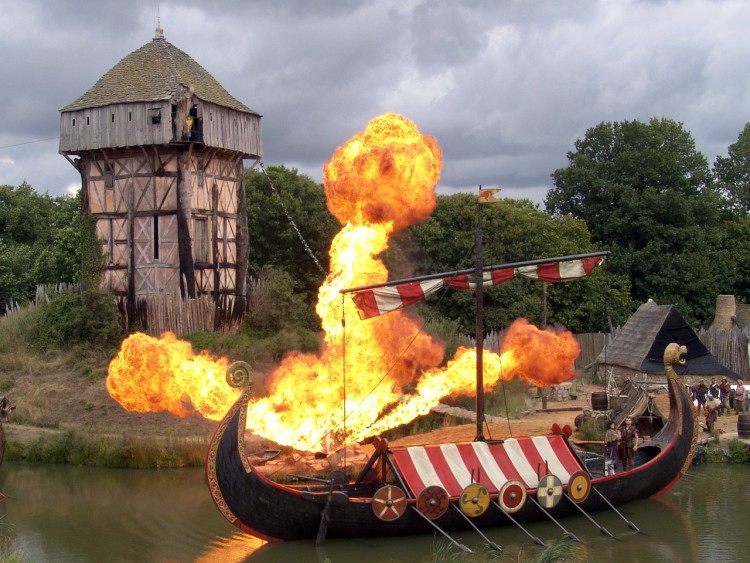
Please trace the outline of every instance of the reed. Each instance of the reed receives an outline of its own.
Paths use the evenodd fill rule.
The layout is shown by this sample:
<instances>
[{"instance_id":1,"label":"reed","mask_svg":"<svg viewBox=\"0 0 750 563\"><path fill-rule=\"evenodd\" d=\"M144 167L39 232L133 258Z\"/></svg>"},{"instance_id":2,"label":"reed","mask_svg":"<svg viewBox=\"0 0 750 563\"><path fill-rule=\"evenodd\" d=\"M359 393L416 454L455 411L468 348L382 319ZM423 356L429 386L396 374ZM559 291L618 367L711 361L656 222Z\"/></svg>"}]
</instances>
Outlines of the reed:
<instances>
[{"instance_id":1,"label":"reed","mask_svg":"<svg viewBox=\"0 0 750 563\"><path fill-rule=\"evenodd\" d=\"M19 563L30 560L24 554L24 550L20 543L12 526L8 524L4 516L0 518L0 562L5 563Z\"/></svg>"},{"instance_id":2,"label":"reed","mask_svg":"<svg viewBox=\"0 0 750 563\"><path fill-rule=\"evenodd\" d=\"M182 468L202 466L205 460L205 454L208 444L208 439L192 438L179 438L170 436L144 438L129 436L92 438L73 431L67 431L40 437L25 447L10 441L6 446L6 459L45 463L64 463L80 466L92 466L110 468L147 469Z\"/></svg>"}]
</instances>

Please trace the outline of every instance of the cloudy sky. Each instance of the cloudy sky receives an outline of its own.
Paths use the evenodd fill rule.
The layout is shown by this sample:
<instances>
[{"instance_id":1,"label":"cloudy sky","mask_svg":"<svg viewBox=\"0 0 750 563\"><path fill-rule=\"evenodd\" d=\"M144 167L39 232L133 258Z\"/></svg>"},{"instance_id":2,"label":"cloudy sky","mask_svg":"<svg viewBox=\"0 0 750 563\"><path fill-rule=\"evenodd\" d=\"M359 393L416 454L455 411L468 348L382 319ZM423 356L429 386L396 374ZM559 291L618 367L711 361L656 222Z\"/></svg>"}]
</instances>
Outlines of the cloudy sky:
<instances>
[{"instance_id":1,"label":"cloudy sky","mask_svg":"<svg viewBox=\"0 0 750 563\"><path fill-rule=\"evenodd\" d=\"M322 167L337 147L381 113L398 112L415 122L421 131L435 136L443 150L444 164L438 193L475 190L479 186L503 188L502 196L543 202L553 171L567 164L566 155L589 128L603 122L666 117L683 123L711 164L734 142L750 118L750 42L745 38L750 15L750 2L710 0L658 1L597 0L570 2L555 0L215 0L211 2L188 0L0 0L0 116L0 184L17 185L26 180L38 193L62 194L81 185L77 171L58 153L59 109L79 97L119 60L151 40L159 20L166 39L206 68L232 95L263 116L264 165L284 164L322 181Z\"/></svg>"}]
</instances>

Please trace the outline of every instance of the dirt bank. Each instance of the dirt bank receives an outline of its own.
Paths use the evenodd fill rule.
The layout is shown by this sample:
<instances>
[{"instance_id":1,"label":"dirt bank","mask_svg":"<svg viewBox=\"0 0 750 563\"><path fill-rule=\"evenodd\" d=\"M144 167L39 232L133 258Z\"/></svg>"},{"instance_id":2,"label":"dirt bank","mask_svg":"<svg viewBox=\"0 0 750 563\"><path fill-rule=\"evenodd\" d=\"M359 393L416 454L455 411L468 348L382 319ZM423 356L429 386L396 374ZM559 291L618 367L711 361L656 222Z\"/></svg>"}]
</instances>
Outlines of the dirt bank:
<instances>
[{"instance_id":1,"label":"dirt bank","mask_svg":"<svg viewBox=\"0 0 750 563\"><path fill-rule=\"evenodd\" d=\"M17 407L13 412L11 422L4 425L7 440L27 445L41 436L71 431L91 436L126 437L133 439L150 439L190 437L207 440L214 432L217 422L195 417L180 418L167 413L144 413L128 412L109 396L103 379L92 381L76 372L51 365L48 370L43 367L35 372L16 372L4 375L13 383L5 393ZM507 437L549 433L554 423L562 427L567 424L574 428L575 417L590 404L590 394L601 389L595 386L584 386L582 394L574 399L548 402L548 411L536 411L516 420L492 422L484 432L486 439L498 439ZM476 437L476 424L472 422L463 425L440 428L424 434L400 438L393 441L393 445L405 445L470 441ZM717 427L726 432L736 432L737 415L719 417ZM665 415L669 411L667 393L656 396L657 406Z\"/></svg>"}]
</instances>

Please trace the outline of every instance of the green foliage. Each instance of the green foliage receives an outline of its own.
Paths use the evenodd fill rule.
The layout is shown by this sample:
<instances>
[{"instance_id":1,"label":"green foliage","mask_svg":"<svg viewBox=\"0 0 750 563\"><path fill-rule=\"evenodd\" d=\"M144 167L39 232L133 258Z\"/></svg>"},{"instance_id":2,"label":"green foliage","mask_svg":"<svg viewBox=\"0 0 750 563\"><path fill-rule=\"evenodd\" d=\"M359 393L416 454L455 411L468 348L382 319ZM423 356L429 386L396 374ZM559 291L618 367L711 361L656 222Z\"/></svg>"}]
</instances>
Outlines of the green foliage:
<instances>
[{"instance_id":1,"label":"green foliage","mask_svg":"<svg viewBox=\"0 0 750 563\"><path fill-rule=\"evenodd\" d=\"M750 214L750 123L746 123L743 130L739 135L737 141L728 147L728 157L717 156L714 166L714 171L719 188L725 193L732 209L742 215Z\"/></svg>"},{"instance_id":2,"label":"green foliage","mask_svg":"<svg viewBox=\"0 0 750 563\"><path fill-rule=\"evenodd\" d=\"M49 304L38 306L34 313L35 319L28 336L32 346L39 351L45 351L54 348L63 348L82 343L94 343L103 348L118 346L122 335L119 313L111 294L101 290L88 290L79 292L62 293L53 297Z\"/></svg>"},{"instance_id":3,"label":"green foliage","mask_svg":"<svg viewBox=\"0 0 750 563\"><path fill-rule=\"evenodd\" d=\"M281 330L267 338L263 342L263 346L270 355L273 361L278 362L283 356L292 351L299 351L305 353L314 353L318 352L320 343L320 337L318 333L303 329L286 328Z\"/></svg>"},{"instance_id":4,"label":"green foliage","mask_svg":"<svg viewBox=\"0 0 750 563\"><path fill-rule=\"evenodd\" d=\"M55 197L36 194L29 184L24 183L17 187L0 186L0 310L12 300L22 302L33 298L36 285L41 284L74 281L79 275L81 266L80 237L80 199L65 196Z\"/></svg>"},{"instance_id":5,"label":"green foliage","mask_svg":"<svg viewBox=\"0 0 750 563\"><path fill-rule=\"evenodd\" d=\"M81 285L85 289L94 289L99 287L106 258L103 252L102 247L97 237L95 221L91 216L80 222L79 235L79 251L81 259L80 274L79 276Z\"/></svg>"},{"instance_id":6,"label":"green foliage","mask_svg":"<svg viewBox=\"0 0 750 563\"><path fill-rule=\"evenodd\" d=\"M519 379L513 379L508 381L500 381L494 388L491 393L485 394L485 412L490 415L506 417L512 419L517 419L534 407L529 394L529 385L525 382Z\"/></svg>"},{"instance_id":7,"label":"green foliage","mask_svg":"<svg viewBox=\"0 0 750 563\"><path fill-rule=\"evenodd\" d=\"M461 346L467 346L466 338L458 330L459 326L457 321L443 317L438 314L433 314L425 318L424 331L443 342L445 349L444 357L446 361L454 357L456 350ZM429 313L429 307L422 307L419 311Z\"/></svg>"},{"instance_id":8,"label":"green foliage","mask_svg":"<svg viewBox=\"0 0 750 563\"><path fill-rule=\"evenodd\" d=\"M606 426L607 419L598 418L593 416L584 416L581 420L580 425L577 431L581 440L586 441L598 441L603 439L604 430L601 428ZM599 446L591 449L603 454L603 447Z\"/></svg>"},{"instance_id":9,"label":"green foliage","mask_svg":"<svg viewBox=\"0 0 750 563\"><path fill-rule=\"evenodd\" d=\"M557 216L567 215L584 220L591 232L592 242L612 249L611 272L630 278L632 302L639 304L653 297L658 303L674 303L686 317L695 323L708 317L713 311L716 296L730 286L734 278L734 264L728 253L722 251L726 234L722 226L723 199L713 183L705 157L696 151L693 138L679 123L666 119L652 119L647 124L639 121L603 123L587 131L585 138L576 142L576 151L568 153L568 166L553 173L554 188L547 194L546 209Z\"/></svg>"},{"instance_id":10,"label":"green foliage","mask_svg":"<svg viewBox=\"0 0 750 563\"><path fill-rule=\"evenodd\" d=\"M485 413L489 415L517 419L534 407L529 394L529 384L519 379L513 379L506 381L499 381L491 391L485 393ZM458 407L471 411L476 411L476 395L459 395L442 399L442 403Z\"/></svg>"},{"instance_id":11,"label":"green foliage","mask_svg":"<svg viewBox=\"0 0 750 563\"><path fill-rule=\"evenodd\" d=\"M481 212L481 223L484 236L483 254L485 266L593 251L585 223L565 216L553 217L536 208L528 201L503 200L492 205L478 205L476 196L469 194L457 194L450 196L438 196L436 210L425 221L408 229L408 234L398 238L384 257L390 268L392 263L401 264L407 255L418 269L409 275L457 271L474 268L476 259L473 249L476 237L477 212ZM500 330L510 325L516 318L523 317L536 324L560 324L577 331L607 330L609 318L626 320L631 310L628 279L605 271L597 271L589 278L570 284L548 284L546 320L543 309L544 284L521 279L513 280L484 290L484 319L486 328ZM430 303L443 317L457 320L459 330L466 334L475 334L475 301L473 292L448 290Z\"/></svg>"},{"instance_id":12,"label":"green foliage","mask_svg":"<svg viewBox=\"0 0 750 563\"><path fill-rule=\"evenodd\" d=\"M15 381L12 376L8 376L4 377L0 377L0 394L7 394L8 391L14 387Z\"/></svg>"},{"instance_id":13,"label":"green foliage","mask_svg":"<svg viewBox=\"0 0 750 563\"><path fill-rule=\"evenodd\" d=\"M114 468L146 469L193 467L202 466L205 461L205 450L208 444L197 442L194 438L186 439L167 438L144 440L140 438L124 436L117 438L100 438L93 440L86 436L72 431L66 431L42 436L33 441L26 449L14 446L6 455L8 460L24 460L29 462L54 463Z\"/></svg>"},{"instance_id":14,"label":"green foliage","mask_svg":"<svg viewBox=\"0 0 750 563\"><path fill-rule=\"evenodd\" d=\"M202 332L196 332L184 338L191 343L193 349L198 353L204 350L215 356L227 356L234 361L241 360L248 362L253 368L264 369L273 363L280 361L283 356L289 352L296 351L307 353L318 353L320 345L320 336L318 331L314 331L297 326L290 325L275 332L261 334L249 329L244 330L238 334L226 334Z\"/></svg>"},{"instance_id":15,"label":"green foliage","mask_svg":"<svg viewBox=\"0 0 750 563\"><path fill-rule=\"evenodd\" d=\"M470 553L464 551L446 538L435 534L433 541L431 556L429 561L433 563L495 563L503 560L501 553L493 550L488 545L483 545L477 550Z\"/></svg>"},{"instance_id":16,"label":"green foliage","mask_svg":"<svg viewBox=\"0 0 750 563\"><path fill-rule=\"evenodd\" d=\"M323 187L307 176L281 166L271 166L266 169L268 177L261 171L247 171L245 178L246 200L248 219L248 227L251 237L249 264L250 271L258 275L262 268L269 265L285 271L295 282L295 290L302 290L309 305L314 304L317 298L317 291L325 276L318 268L290 221L292 220L323 270L328 270L328 250L333 237L341 227L327 210Z\"/></svg>"},{"instance_id":17,"label":"green foliage","mask_svg":"<svg viewBox=\"0 0 750 563\"><path fill-rule=\"evenodd\" d=\"M732 217L726 220L723 225L727 233L722 249L723 253L731 256L734 266L734 273L733 290L727 292L740 296L744 302L750 301L750 216L741 215Z\"/></svg>"},{"instance_id":18,"label":"green foliage","mask_svg":"<svg viewBox=\"0 0 750 563\"><path fill-rule=\"evenodd\" d=\"M739 439L734 439L729 444L729 452L728 452L730 461L734 463L750 463L750 447Z\"/></svg>"},{"instance_id":19,"label":"green foliage","mask_svg":"<svg viewBox=\"0 0 750 563\"><path fill-rule=\"evenodd\" d=\"M257 276L249 280L249 310L245 318L245 330L256 332L260 334L267 335L289 326L296 326L312 330L319 328L318 319L314 315L313 310L307 305L304 294L297 291L295 282L289 273L276 267L266 266L260 270Z\"/></svg>"},{"instance_id":20,"label":"green foliage","mask_svg":"<svg viewBox=\"0 0 750 563\"><path fill-rule=\"evenodd\" d=\"M550 544L537 556L533 559L534 563L574 563L587 561L587 552L584 544L571 542L566 535L557 538Z\"/></svg>"}]
</instances>

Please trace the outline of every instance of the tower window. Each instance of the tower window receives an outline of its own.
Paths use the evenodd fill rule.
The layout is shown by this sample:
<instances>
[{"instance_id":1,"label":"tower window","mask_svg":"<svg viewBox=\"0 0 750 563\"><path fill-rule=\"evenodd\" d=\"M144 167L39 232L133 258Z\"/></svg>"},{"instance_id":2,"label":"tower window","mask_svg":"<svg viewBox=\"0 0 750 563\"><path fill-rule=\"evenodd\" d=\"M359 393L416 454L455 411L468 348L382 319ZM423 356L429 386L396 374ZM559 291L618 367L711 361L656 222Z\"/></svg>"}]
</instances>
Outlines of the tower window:
<instances>
[{"instance_id":1,"label":"tower window","mask_svg":"<svg viewBox=\"0 0 750 563\"><path fill-rule=\"evenodd\" d=\"M90 118L88 115L86 118L86 124L89 125L90 123Z\"/></svg>"},{"instance_id":2,"label":"tower window","mask_svg":"<svg viewBox=\"0 0 750 563\"><path fill-rule=\"evenodd\" d=\"M161 108L150 108L148 111L148 116L151 124L157 125L161 123Z\"/></svg>"},{"instance_id":3,"label":"tower window","mask_svg":"<svg viewBox=\"0 0 750 563\"><path fill-rule=\"evenodd\" d=\"M153 218L153 256L154 260L159 260L159 217L155 215Z\"/></svg>"},{"instance_id":4,"label":"tower window","mask_svg":"<svg viewBox=\"0 0 750 563\"><path fill-rule=\"evenodd\" d=\"M194 217L193 228L193 247L194 261L197 263L209 263L209 244L208 221L206 217Z\"/></svg>"},{"instance_id":5,"label":"tower window","mask_svg":"<svg viewBox=\"0 0 750 563\"><path fill-rule=\"evenodd\" d=\"M113 124L115 120L115 116L113 112L111 115L111 121Z\"/></svg>"},{"instance_id":6,"label":"tower window","mask_svg":"<svg viewBox=\"0 0 750 563\"><path fill-rule=\"evenodd\" d=\"M111 169L107 168L104 172L104 180L105 188L109 189L113 189L114 185L114 178L113 173Z\"/></svg>"}]
</instances>

